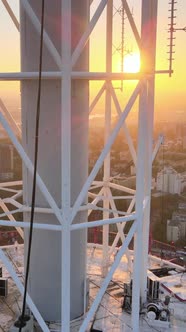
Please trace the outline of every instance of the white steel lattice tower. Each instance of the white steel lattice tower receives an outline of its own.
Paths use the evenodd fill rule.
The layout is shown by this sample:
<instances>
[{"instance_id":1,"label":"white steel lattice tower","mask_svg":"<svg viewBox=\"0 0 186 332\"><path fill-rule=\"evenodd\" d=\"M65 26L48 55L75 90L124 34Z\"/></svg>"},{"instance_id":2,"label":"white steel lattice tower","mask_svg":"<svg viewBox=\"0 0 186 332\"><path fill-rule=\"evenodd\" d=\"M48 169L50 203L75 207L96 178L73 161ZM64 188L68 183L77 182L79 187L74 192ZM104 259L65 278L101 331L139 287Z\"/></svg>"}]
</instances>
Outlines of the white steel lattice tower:
<instances>
[{"instance_id":1,"label":"white steel lattice tower","mask_svg":"<svg viewBox=\"0 0 186 332\"><path fill-rule=\"evenodd\" d=\"M42 87L39 144L38 172L53 197L59 208L68 209L69 205L73 205L88 175L88 81L73 80L70 93L70 82L66 96L62 91L63 98L68 98L68 94L71 94L71 106L62 101L61 92L65 83L59 79L43 80ZM33 234L29 292L43 317L50 322L60 320L61 314L61 296L60 292L61 286L61 233L39 230ZM62 37L65 38L61 28L62 17L71 20L72 40L71 38L72 52L88 22L88 6L86 0L72 1L71 19L67 8L63 7L60 1L45 1L45 30L52 42L58 53L65 57L63 48L69 43L70 50L70 36L62 45ZM71 319L79 316L83 313L84 305L84 287L86 244L86 230L76 230L71 235L71 253L70 257L71 263ZM32 22L26 10L30 8L39 19L41 15L41 1L33 0L27 3L22 1L20 18L21 26L21 54L22 72L38 71L39 61L39 48L40 36ZM36 112L37 88L38 84L37 80L23 81L21 86L22 106L22 128L23 146L30 159L33 160L34 149ZM24 193L24 202L27 206L31 206L32 182L32 177L24 167L23 189ZM49 51L45 45L43 60L43 71L58 71L63 68L58 68ZM55 214L36 213L35 218L38 222L58 224ZM74 69L88 71L88 55L87 48L85 48ZM36 199L36 206L44 208L50 208L42 194L38 189ZM78 213L74 221L79 223L87 221L87 211ZM65 126L70 130L65 138L61 133L65 130ZM64 194L65 186L72 195ZM25 232L25 244L27 249L27 231ZM62 154L63 149L69 149L66 155ZM25 212L25 219L29 219L28 212ZM63 167L65 176L60 172ZM68 127L68 120L70 120L70 126ZM48 302L50 298L50 306Z\"/></svg>"},{"instance_id":2,"label":"white steel lattice tower","mask_svg":"<svg viewBox=\"0 0 186 332\"><path fill-rule=\"evenodd\" d=\"M122 0L126 16L141 54L142 64L141 73L112 73L113 0L103 0L99 2L84 0L45 0L45 21L40 130L36 206L30 273L29 294L27 302L43 331L49 331L45 320L62 320L61 331L66 332L70 331L70 320L84 313L86 292L86 234L87 228L103 226L103 252L102 275L105 279L82 323L80 331L85 331L94 315L114 273L118 266L122 257L126 253L130 267L131 262L128 247L134 237L133 289L132 300L132 328L135 332L139 331L139 320L140 302L146 302L146 282L148 250L152 163L160 143L158 142L153 153L152 140L154 105L154 91L155 65L157 10L158 0L141 0L141 33L139 33L127 0ZM11 214L9 223L1 220L0 224L28 228L30 211L33 168L33 157L34 135L39 55L40 21L40 0L20 0L20 27L11 11L9 11L14 23L21 33L21 61L22 71L18 73L1 73L1 79L17 80L21 81L22 116L22 134L23 142L22 146L16 137L20 132L5 108L1 104L0 120L24 162L23 185L23 204L17 204L15 195L8 200L17 208L16 212L24 211L24 222L16 222ZM135 189L121 186L112 181L110 170L110 150L121 128L124 132L132 159L137 171ZM88 116L103 94L105 92L105 144L92 170L88 176ZM90 73L88 41L93 29L106 7L106 71ZM137 83L123 110L112 81L136 79ZM136 151L127 126L126 119L139 96L138 123L138 142ZM89 107L89 84L90 80L102 80L103 84ZM120 194L113 196L113 190L122 192L125 200L131 200L127 210L122 212L117 210L115 200ZM87 217L90 212L96 209L99 201L102 202L103 219L87 223ZM7 258L0 249L0 256L21 292L23 288L15 272ZM116 224L118 233L109 248L109 224ZM121 238L122 244L113 264L109 266L110 258ZM111 117L112 107L117 111L118 119L112 131L111 129ZM104 179L96 182L95 177L104 163ZM126 237L124 235L124 228L127 221L134 221ZM94 15L89 19L89 9L92 2L95 7ZM6 215L7 207L2 199L1 206ZM27 231L25 231L25 242L27 245ZM17 228L21 235L23 230ZM3 1L8 9L7 1Z\"/></svg>"}]
</instances>

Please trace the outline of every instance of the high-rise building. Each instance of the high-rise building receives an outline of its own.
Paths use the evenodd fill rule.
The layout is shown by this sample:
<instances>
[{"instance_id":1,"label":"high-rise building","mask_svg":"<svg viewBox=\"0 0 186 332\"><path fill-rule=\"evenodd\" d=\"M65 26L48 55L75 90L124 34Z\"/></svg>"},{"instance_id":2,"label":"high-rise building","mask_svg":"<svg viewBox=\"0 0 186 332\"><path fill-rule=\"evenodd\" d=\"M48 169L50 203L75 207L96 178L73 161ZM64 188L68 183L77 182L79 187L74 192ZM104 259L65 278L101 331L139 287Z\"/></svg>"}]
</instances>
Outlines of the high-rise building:
<instances>
[{"instance_id":1,"label":"high-rise building","mask_svg":"<svg viewBox=\"0 0 186 332\"><path fill-rule=\"evenodd\" d=\"M157 175L157 182L156 187L158 191L160 191L172 194L180 194L182 189L182 178L181 174L177 173L171 166L165 166Z\"/></svg>"}]
</instances>

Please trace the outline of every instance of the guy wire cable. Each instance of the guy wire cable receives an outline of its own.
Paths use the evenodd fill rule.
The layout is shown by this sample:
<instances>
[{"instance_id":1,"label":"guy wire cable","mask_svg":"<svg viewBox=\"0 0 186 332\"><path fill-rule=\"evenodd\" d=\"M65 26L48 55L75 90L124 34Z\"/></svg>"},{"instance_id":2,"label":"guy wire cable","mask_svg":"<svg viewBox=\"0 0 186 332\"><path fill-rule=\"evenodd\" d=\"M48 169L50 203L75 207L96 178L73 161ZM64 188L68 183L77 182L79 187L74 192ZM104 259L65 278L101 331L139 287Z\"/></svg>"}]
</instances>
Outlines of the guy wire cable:
<instances>
[{"instance_id":1,"label":"guy wire cable","mask_svg":"<svg viewBox=\"0 0 186 332\"><path fill-rule=\"evenodd\" d=\"M33 185L32 192L31 213L30 219L29 240L28 245L27 262L26 264L25 283L23 299L22 310L21 316L20 316L18 321L19 325L19 332L21 332L22 328L24 325L25 320L26 298L27 294L28 282L30 263L31 252L32 242L33 229L34 217L35 207L36 185L37 166L38 160L38 154L39 132L39 128L40 112L41 90L42 72L43 44L44 22L44 10L45 0L41 0L41 24L40 43L39 64L38 88L37 100L36 117L35 138L34 164Z\"/></svg>"},{"instance_id":2,"label":"guy wire cable","mask_svg":"<svg viewBox=\"0 0 186 332\"><path fill-rule=\"evenodd\" d=\"M163 172L162 176L163 174L162 185L163 188L162 193L162 216L161 221L163 226L164 212L164 193L166 193L165 182L165 162L164 149L164 145L162 142L162 166Z\"/></svg>"}]
</instances>

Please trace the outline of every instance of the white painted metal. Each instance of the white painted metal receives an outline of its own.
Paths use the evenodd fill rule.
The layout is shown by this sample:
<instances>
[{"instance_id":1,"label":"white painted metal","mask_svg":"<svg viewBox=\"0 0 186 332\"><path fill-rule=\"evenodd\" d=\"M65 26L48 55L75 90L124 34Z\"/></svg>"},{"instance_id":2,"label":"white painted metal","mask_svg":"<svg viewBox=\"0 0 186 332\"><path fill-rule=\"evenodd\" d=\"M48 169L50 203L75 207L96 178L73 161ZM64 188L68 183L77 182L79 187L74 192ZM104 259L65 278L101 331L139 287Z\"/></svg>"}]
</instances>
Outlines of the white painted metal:
<instances>
[{"instance_id":1,"label":"white painted metal","mask_svg":"<svg viewBox=\"0 0 186 332\"><path fill-rule=\"evenodd\" d=\"M80 72L72 71L71 75L72 79L87 80L99 80L103 81L107 79L119 81L124 80L139 80L146 77L150 76L150 74L144 73L145 74L139 73L118 73L112 72L114 73L96 72L85 72L87 71ZM0 73L0 81L17 81L37 79L38 77L38 72L34 71L32 72L28 72L24 72ZM63 72L59 71L49 71L51 72L44 71L42 74L43 79L47 79L49 80L54 79L61 78L63 74ZM170 72L167 70L158 70L154 72L156 73L154 74L167 74Z\"/></svg>"},{"instance_id":2,"label":"white painted metal","mask_svg":"<svg viewBox=\"0 0 186 332\"><path fill-rule=\"evenodd\" d=\"M9 4L7 0L1 0L6 9L12 20L17 30L19 31L19 23L14 13Z\"/></svg>"},{"instance_id":3,"label":"white painted metal","mask_svg":"<svg viewBox=\"0 0 186 332\"><path fill-rule=\"evenodd\" d=\"M33 240L30 275L32 296L46 320L60 320L62 315L64 329L69 330L69 318L74 318L82 314L84 306L83 302L84 298L83 293L86 247L86 229L76 229L71 235L69 222L70 214L70 209L87 176L88 168L88 88L88 82L85 80L79 83L75 80L71 83L71 23L72 25L72 51L87 25L88 17L87 1L82 0L81 2L72 1L72 22L70 11L71 6L69 1L46 1L45 28L59 54L63 55L59 74L64 76L61 84L61 77L57 80L44 81L42 85L41 115L40 126L40 145L38 165L38 170L51 192L59 213L62 224L62 242L60 232L38 231L34 233ZM35 102L37 87L37 80L22 82L22 104L23 142L26 150L31 159L33 158L33 147L35 119ZM21 17L22 64L23 70L36 71L38 60L38 48L39 34L36 34L33 26L22 6ZM43 70L56 70L56 62L51 55L51 49L44 47ZM24 199L29 207L31 202L31 187L32 179L24 169ZM54 215L47 215L36 212L35 218L38 222L47 223L50 219L50 224L58 224ZM84 50L74 70L88 70L87 51ZM28 2L36 16L40 18L40 2L33 0ZM87 209L78 213L74 221L79 223L87 220ZM37 193L36 205L42 208L49 206L38 191ZM60 29L56 34L56 26L52 22L59 14ZM22 42L25 40L32 40L34 44ZM28 221L29 212L24 212L25 217ZM62 276L62 297L60 291L61 285ZM78 16L82 24L78 25ZM70 281L70 266L72 276ZM50 297L50 307L47 301ZM76 14L77 21L73 20ZM70 297L70 288L71 284L71 300ZM56 287L52 288L53 283ZM62 64L64 68L62 73Z\"/></svg>"},{"instance_id":4,"label":"white painted metal","mask_svg":"<svg viewBox=\"0 0 186 332\"><path fill-rule=\"evenodd\" d=\"M57 11L62 19L60 37L60 42L56 42L57 35L49 28L44 33L45 52L44 56L43 83L45 102L42 107L48 115L42 117L41 131L43 135L40 140L41 145L52 153L59 145L59 151L51 156L60 167L51 171L50 162L45 157L45 152L40 155L45 160L39 163L37 182L42 195L38 192L38 198L36 210L35 234L37 241L33 240L34 254L37 261L35 246L43 253L43 266L47 267L46 260L46 242L50 240L57 250L51 246L47 252L48 260L55 264L55 268L49 265L58 277L52 275L49 284L55 283L53 290L55 294L46 294L50 299L50 307L56 308L51 300L53 295L58 297L58 317L62 316L62 324L61 331L70 331L70 317L74 317L84 312L84 301L83 288L85 291L85 229L106 225L104 253L105 262L104 275L106 275L108 260L120 238L124 241L121 248L102 285L79 331L85 331L96 310L118 264L135 233L132 317L132 325L133 331L138 331L140 298L145 299L145 292L150 194L151 180L151 166L156 150L152 157L152 141L154 74L168 73L167 69L156 71L154 65L155 35L153 30L151 49L149 53L150 66L147 71L135 74L112 73L111 63L112 0L101 0L91 21L87 25L88 13L86 9L87 1L63 0L50 2L46 1L52 13L58 5ZM88 178L86 172L87 145L88 139L85 132L88 128L83 128L82 134L74 134L73 117L75 112L79 112L79 121L87 125L88 109L87 99L83 96L88 95L87 80L104 80L103 85L90 106L90 112L94 109L102 94L106 91L105 146ZM28 114L23 116L23 141L27 148L27 154L16 138L4 116L0 113L0 120L21 156L29 172L33 173L32 157L32 142L26 141L25 137L32 138L31 129L34 124L33 104L30 99L36 91L38 74L36 66L38 62L38 52L28 47L27 54L32 54L32 61L27 57L23 57L22 64L24 71L17 73L0 73L0 80L14 80L23 81L23 96L26 90L27 97L23 97L23 108L28 107ZM111 182L110 173L110 162L109 151L122 126L124 131L134 163L137 167L136 191ZM84 48L107 3L107 59L106 72L88 73L87 53ZM130 24L138 45L142 48L142 57L145 50L144 40L150 40L150 26L143 32L146 22L151 14L155 17L153 29L156 27L156 12L157 0L142 0L142 38L140 36L133 18L127 1L122 0ZM27 28L33 24L33 40L37 41L40 29L39 12L39 2L35 0L27 1L21 0L20 2L25 11L22 17L21 28L24 33L24 15L28 15ZM112 85L112 80L135 79L140 80L122 113L120 104ZM138 95L140 95L138 148L137 155L131 138L125 122ZM16 204L16 199L21 193L15 191L9 201L3 200L4 204L11 201L18 209L5 214L10 215L17 211L24 211L28 221L30 206L30 193L29 189L31 182L30 174L26 171L24 178L24 195L26 203L21 206ZM131 201L127 211L120 214L116 209L115 201L111 194L111 189L130 194ZM56 116L57 124L61 123L59 138L55 140L50 132L51 143L44 132L48 121L51 127ZM86 221L88 214L95 209L101 209L97 205L99 201L103 202L104 219L91 222ZM118 224L118 232L110 250L108 252L108 228L110 224ZM120 119L111 133L110 129L111 107L111 96ZM71 16L80 12L84 26L81 31L71 26ZM0 220L0 225L9 225L28 228L29 223ZM45 280L48 270L38 272L40 276L32 274L31 281ZM125 240L123 235L124 224L131 220L135 220ZM94 181L95 177L104 161L104 181ZM39 316L34 306L29 301L32 310L44 330L43 319ZM79 32L71 51L71 28L74 33ZM76 269L80 277L75 286L70 280L75 274ZM82 98L73 100L77 88L83 94ZM61 117L56 115L55 106L57 102L61 111ZM47 299L41 296L43 286L40 282L40 298L47 303ZM72 306L80 311L70 314ZM90 191L96 188L100 188L99 194ZM53 95L52 103L48 101L51 91ZM93 201L87 205L87 194ZM82 168L82 173L75 172L77 167ZM15 279L15 272L10 268L10 273ZM114 215L112 219L108 217L111 210ZM44 174L43 169L49 165L48 171ZM86 144L77 144L82 138ZM147 108L150 108L150 117L147 116ZM84 244L78 248L78 240ZM28 119L30 126L24 127ZM34 300L39 309L41 304ZM49 180L52 174L55 179ZM135 203L136 211L132 212ZM4 262L8 267L8 263L4 258ZM151 5L153 10L149 15ZM79 257L75 251L80 251ZM38 262L34 267L40 267ZM80 235L76 238L77 230Z\"/></svg>"},{"instance_id":5,"label":"white painted metal","mask_svg":"<svg viewBox=\"0 0 186 332\"><path fill-rule=\"evenodd\" d=\"M39 35L41 30L41 26L40 22L31 5L28 1L22 0L20 0L20 6L25 9L24 10L27 15L27 16L31 21L34 27L38 34ZM46 31L44 31L43 40L44 38L44 43L54 60L59 70L60 69L61 71L61 67L62 63L60 55L58 51L51 40Z\"/></svg>"},{"instance_id":6,"label":"white painted metal","mask_svg":"<svg viewBox=\"0 0 186 332\"><path fill-rule=\"evenodd\" d=\"M104 86L102 86L97 95L96 95L89 108L89 113L93 112L92 111L95 107L97 103L101 97L103 93L105 90L105 85L106 87L105 81L103 85Z\"/></svg>"},{"instance_id":7,"label":"white painted metal","mask_svg":"<svg viewBox=\"0 0 186 332\"><path fill-rule=\"evenodd\" d=\"M136 167L136 153L133 142L127 127L125 123L123 123L123 129L126 139L128 143L129 148L134 164ZM121 108L119 104L119 102L113 87L111 84L110 89L115 107L119 117L122 113Z\"/></svg>"},{"instance_id":8,"label":"white painted metal","mask_svg":"<svg viewBox=\"0 0 186 332\"><path fill-rule=\"evenodd\" d=\"M113 2L112 0L108 2L107 8L106 27L106 72L112 72L112 33L113 29L112 25L113 9ZM109 211L108 211L110 203L108 198L108 194L107 187L109 186L110 178L110 150L104 160L104 173L103 177L104 185L103 184L104 190L104 195L106 199L103 202L103 209L107 209L103 211L103 219L109 219ZM104 124L105 128L105 132L104 141L106 145L111 133L111 101L110 86L110 82L108 79L106 82L105 109L105 122ZM105 277L108 271L109 261L108 263L109 241L109 225L105 225L103 228L103 253L102 272L102 276Z\"/></svg>"},{"instance_id":9,"label":"white painted metal","mask_svg":"<svg viewBox=\"0 0 186 332\"><path fill-rule=\"evenodd\" d=\"M73 219L76 214L78 210L78 209L82 203L85 196L91 184L98 172L102 164L112 145L123 123L127 117L139 93L140 89L140 83L138 83L127 104L122 114L110 136L108 140L106 145L102 151L93 169L88 178L74 204L72 211L71 219L73 220Z\"/></svg>"},{"instance_id":10,"label":"white painted metal","mask_svg":"<svg viewBox=\"0 0 186 332\"><path fill-rule=\"evenodd\" d=\"M154 161L161 145L162 143L163 145L164 137L165 136L161 135L159 136L153 151L152 158L152 163Z\"/></svg>"},{"instance_id":11,"label":"white painted metal","mask_svg":"<svg viewBox=\"0 0 186 332\"><path fill-rule=\"evenodd\" d=\"M1 199L0 202L0 206L4 212L5 212L8 217L10 221L15 221L15 219L12 214L13 213L9 214L7 213L9 210L6 205ZM24 238L23 230L19 227L17 227L17 230L21 237Z\"/></svg>"},{"instance_id":12,"label":"white painted metal","mask_svg":"<svg viewBox=\"0 0 186 332\"><path fill-rule=\"evenodd\" d=\"M89 311L79 331L81 332L85 332L88 325L88 324L96 311L103 296L116 269L117 269L118 265L128 246L136 230L137 225L136 221L135 221L130 229L130 230L126 238L126 240L122 245L122 246L119 251L112 266L111 267L100 288Z\"/></svg>"},{"instance_id":13,"label":"white painted metal","mask_svg":"<svg viewBox=\"0 0 186 332\"><path fill-rule=\"evenodd\" d=\"M104 9L108 1L109 0L101 0L100 4L99 4L95 13L88 25L86 30L79 41L77 46L72 55L72 68L73 68L81 54L81 53L89 38L91 33L93 30L96 24Z\"/></svg>"},{"instance_id":14,"label":"white painted metal","mask_svg":"<svg viewBox=\"0 0 186 332\"><path fill-rule=\"evenodd\" d=\"M122 222L134 220L136 218L136 214L135 213L129 214L131 215L121 217L102 220L98 220L93 222L83 223L78 225L75 224L71 225L71 229L73 230L83 228L88 228L97 226L101 226L105 224L114 224Z\"/></svg>"},{"instance_id":15,"label":"white painted metal","mask_svg":"<svg viewBox=\"0 0 186 332\"><path fill-rule=\"evenodd\" d=\"M151 193L152 163L152 145L154 106L154 76L144 82L144 85L140 95L139 114L138 152L137 159L136 199L136 212L139 217L137 230L135 237L134 260L133 285L132 304L132 325L134 331L138 331L139 323L140 304L146 303L147 293L146 289L147 281L148 251L149 238L150 198ZM150 73L154 72L155 64L156 38L157 14L157 0L143 0L142 3L141 52L142 70ZM146 199L146 203L143 207L145 197Z\"/></svg>"},{"instance_id":16,"label":"white painted metal","mask_svg":"<svg viewBox=\"0 0 186 332\"><path fill-rule=\"evenodd\" d=\"M0 122L6 131L13 144L21 157L25 165L31 174L33 175L33 165L31 161L25 152L22 146L17 139L15 135L11 129L9 125L3 116L1 112L0 114ZM49 192L46 186L40 176L37 173L37 184L43 195L53 210L58 220L62 223L61 215L60 211L53 198Z\"/></svg>"},{"instance_id":17,"label":"white painted metal","mask_svg":"<svg viewBox=\"0 0 186 332\"><path fill-rule=\"evenodd\" d=\"M9 221L0 219L0 225L3 226L11 226L16 227L29 228L30 226L30 222L26 222L15 220L17 221ZM34 224L34 229L52 230L55 231L61 231L61 226L57 225L43 224L37 223L37 220Z\"/></svg>"},{"instance_id":18,"label":"white painted metal","mask_svg":"<svg viewBox=\"0 0 186 332\"><path fill-rule=\"evenodd\" d=\"M22 181L14 181L10 182L6 182L0 183L0 188L7 187L12 187L22 185Z\"/></svg>"},{"instance_id":19,"label":"white painted metal","mask_svg":"<svg viewBox=\"0 0 186 332\"><path fill-rule=\"evenodd\" d=\"M137 223L137 227L136 232L134 238L135 239L134 244L134 257L133 276L132 299L132 323L133 331L137 332L139 325L140 300L140 280L139 275L141 268L142 243L142 232L143 218L144 190L145 168L145 155L146 149L145 151L146 133L145 120L146 112L145 112L147 105L147 84L145 80L141 86L141 91L139 105L139 114L138 137L137 165L136 180L136 203Z\"/></svg>"},{"instance_id":20,"label":"white painted metal","mask_svg":"<svg viewBox=\"0 0 186 332\"><path fill-rule=\"evenodd\" d=\"M114 189L119 189L117 190L121 191L131 194L135 194L136 192L134 189L128 188L124 186L116 184L117 183L110 183L109 186Z\"/></svg>"},{"instance_id":21,"label":"white painted metal","mask_svg":"<svg viewBox=\"0 0 186 332\"><path fill-rule=\"evenodd\" d=\"M17 286L21 294L23 295L24 291L24 287L16 273L12 265L12 264L4 253L2 249L0 249L0 258L6 267L7 270ZM32 300L28 293L27 296L26 300L28 305L38 322L43 332L48 332L50 331L47 325L43 319L43 318L38 310L38 309L35 304Z\"/></svg>"},{"instance_id":22,"label":"white painted metal","mask_svg":"<svg viewBox=\"0 0 186 332\"><path fill-rule=\"evenodd\" d=\"M16 123L16 122L6 107L1 99L0 100L0 107L3 112L5 116L5 117L12 127L13 130L15 135L20 138L21 136L21 131L17 124Z\"/></svg>"},{"instance_id":23,"label":"white painted metal","mask_svg":"<svg viewBox=\"0 0 186 332\"><path fill-rule=\"evenodd\" d=\"M98 201L108 200L106 199L115 200L113 201L120 199L124 199L122 200L128 199L126 200L131 199L133 199L133 196L113 196L109 190L109 196L105 197L106 196L101 196L99 195L98 199L100 200ZM97 197L97 195L92 193L89 193L89 195L92 199L93 198ZM127 212L122 212L121 210L121 212L124 216L126 213ZM90 205L93 205L93 203L90 203ZM118 209L115 210L118 212ZM108 189L110 189L109 187Z\"/></svg>"},{"instance_id":24,"label":"white painted metal","mask_svg":"<svg viewBox=\"0 0 186 332\"><path fill-rule=\"evenodd\" d=\"M87 195L92 198L94 198L94 201L93 199L92 204L97 205L97 204L100 200L100 198L103 192L103 188L101 188L101 189L96 196L94 195L93 197L90 195L91 196ZM91 214L92 210L93 209L89 209L88 212L88 216Z\"/></svg>"},{"instance_id":25,"label":"white painted metal","mask_svg":"<svg viewBox=\"0 0 186 332\"><path fill-rule=\"evenodd\" d=\"M115 250L116 246L118 243L119 238L121 239L122 243L125 241L124 228L126 224L125 220L123 223L118 223L116 224L118 231L117 235L116 236L114 241L113 242L111 249L110 249L108 254L111 256L112 255L114 250ZM131 255L129 254L129 250L127 247L126 254L128 261L128 266L131 271ZM115 201L112 199L110 199L110 204L113 211L114 211L118 210L116 208ZM113 212L115 218L119 217L118 216L118 212ZM111 194L111 192L110 188L107 188L108 194L112 195ZM129 211L126 212L130 213Z\"/></svg>"},{"instance_id":26,"label":"white painted metal","mask_svg":"<svg viewBox=\"0 0 186 332\"><path fill-rule=\"evenodd\" d=\"M153 141L154 108L154 96L155 82L155 78L153 75L147 80L148 88L147 103L145 119L146 129L146 133L148 140L146 138L145 159L145 197L148 197L148 201L144 213L144 217L142 235L142 241L143 245L142 249L141 280L140 292L141 298L141 302L145 304L147 297L147 272L148 260L149 242L150 220L151 187L152 179L152 169L153 151L152 147ZM142 35L141 40L142 50L142 59L144 56L145 60L146 71L153 73L155 69L156 51L156 40L157 22L157 18L158 0L148 1L144 0L142 10ZM146 26L149 26L149 32L146 31Z\"/></svg>"},{"instance_id":27,"label":"white painted metal","mask_svg":"<svg viewBox=\"0 0 186 332\"><path fill-rule=\"evenodd\" d=\"M78 224L72 224L70 227L71 230L74 230L91 228L108 224L113 224L122 223L136 219L136 215L137 214L133 213L126 216L116 218L108 219L102 220L104 219L93 221L95 222L85 222ZM5 226L21 227L25 228L29 228L30 225L29 222L18 221L14 221L0 220L0 225ZM62 227L63 226L48 224L43 224L45 223L40 224L36 221L34 224L34 228L37 229L41 229L57 231L61 231Z\"/></svg>"},{"instance_id":28,"label":"white painted metal","mask_svg":"<svg viewBox=\"0 0 186 332\"><path fill-rule=\"evenodd\" d=\"M114 240L109 252L110 256L112 255L114 251L119 240L119 238L121 238L120 232L118 232ZM135 198L133 198L128 208L127 213L130 215L135 203ZM121 228L123 233L125 225L125 221L123 221L122 227ZM128 255L128 259L130 260L129 257Z\"/></svg>"}]
</instances>

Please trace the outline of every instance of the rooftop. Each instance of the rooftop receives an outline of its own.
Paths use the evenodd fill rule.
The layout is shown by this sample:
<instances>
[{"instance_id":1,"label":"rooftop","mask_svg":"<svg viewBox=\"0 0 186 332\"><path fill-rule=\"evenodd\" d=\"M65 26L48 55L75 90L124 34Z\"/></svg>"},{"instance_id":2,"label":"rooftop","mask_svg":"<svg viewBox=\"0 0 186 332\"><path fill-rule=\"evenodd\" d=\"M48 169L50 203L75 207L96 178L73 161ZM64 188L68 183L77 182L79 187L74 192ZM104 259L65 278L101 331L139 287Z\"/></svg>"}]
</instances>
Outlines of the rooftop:
<instances>
[{"instance_id":1,"label":"rooftop","mask_svg":"<svg viewBox=\"0 0 186 332\"><path fill-rule=\"evenodd\" d=\"M127 270L127 260L124 255L119 266L114 274L112 279L93 319L89 325L89 332L91 328L97 331L131 331L131 318L130 311L124 311L122 307L124 290L124 283L129 283L131 274ZM170 305L171 316L170 319L170 327L162 326L157 323L151 327L145 313L142 313L140 317L140 332L161 331L175 331L184 332L186 328L186 324L183 320L186 315L186 276L177 265L179 272L161 278L161 298L164 299L166 294L171 294ZM20 311L22 298L18 290L9 274L3 266L3 277L8 278L8 295L6 298L0 297L0 327L3 332L9 331L10 328L20 314ZM89 304L93 301L98 291L103 280L101 274L102 247L90 244L87 249L87 269L90 287ZM3 250L13 265L21 281L23 281L23 245L5 247ZM165 262L161 261L160 259L151 257L149 268L165 266ZM81 317L71 322L71 332L79 331L83 317ZM50 331L60 331L60 322L48 322ZM37 324L35 321L35 331L41 331ZM115 259L113 254L112 260ZM160 280L156 276L155 279Z\"/></svg>"}]
</instances>

